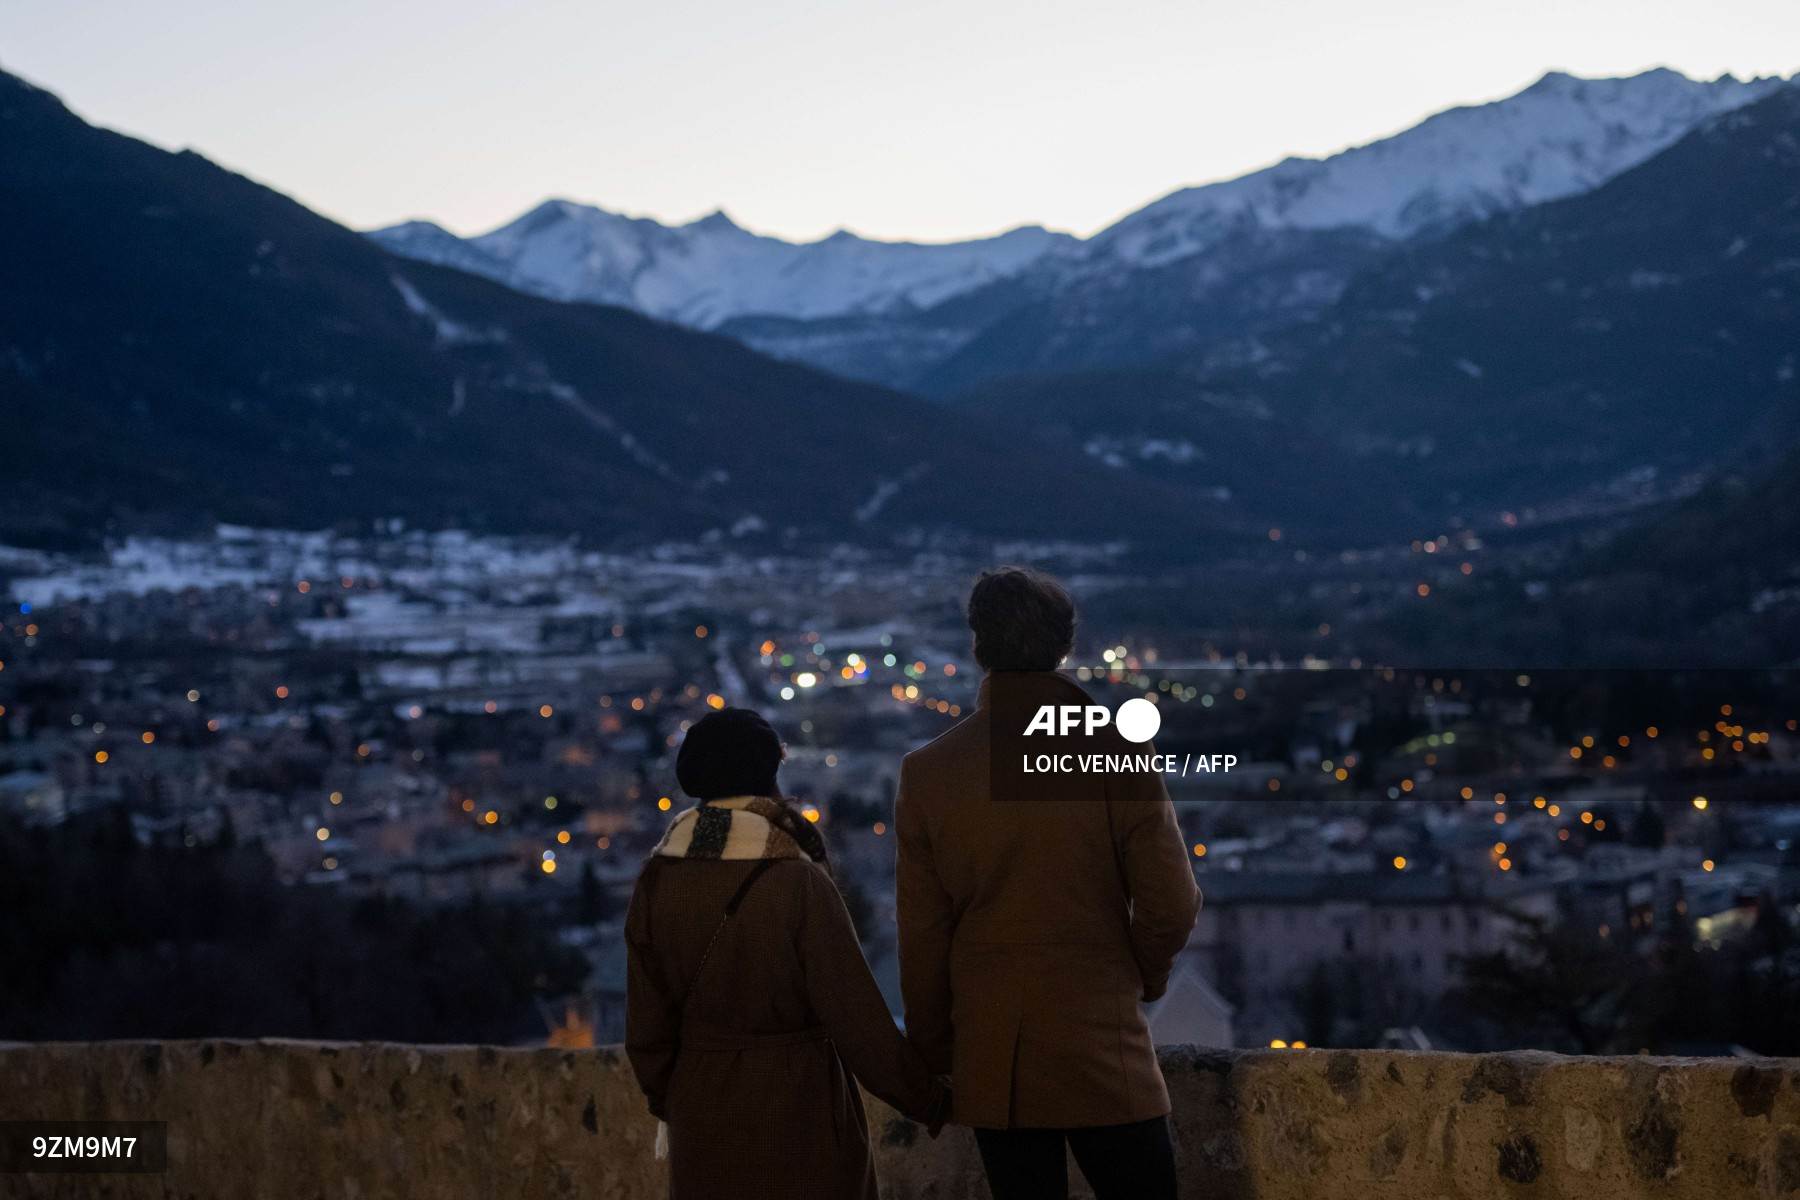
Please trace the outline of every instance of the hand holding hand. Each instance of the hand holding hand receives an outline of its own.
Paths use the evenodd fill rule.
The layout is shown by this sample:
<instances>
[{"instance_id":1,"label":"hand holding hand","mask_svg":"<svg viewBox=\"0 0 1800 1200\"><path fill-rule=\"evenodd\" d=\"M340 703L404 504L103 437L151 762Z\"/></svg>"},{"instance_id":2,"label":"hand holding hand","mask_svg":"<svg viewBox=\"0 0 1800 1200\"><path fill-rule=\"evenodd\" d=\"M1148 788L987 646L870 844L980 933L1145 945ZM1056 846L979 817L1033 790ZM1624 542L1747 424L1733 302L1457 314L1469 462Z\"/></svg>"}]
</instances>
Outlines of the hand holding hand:
<instances>
[{"instance_id":1,"label":"hand holding hand","mask_svg":"<svg viewBox=\"0 0 1800 1200\"><path fill-rule=\"evenodd\" d=\"M925 1120L928 1135L934 1139L938 1137L948 1120L952 1107L952 1094L949 1076L938 1075L932 1078L932 1092Z\"/></svg>"}]
</instances>

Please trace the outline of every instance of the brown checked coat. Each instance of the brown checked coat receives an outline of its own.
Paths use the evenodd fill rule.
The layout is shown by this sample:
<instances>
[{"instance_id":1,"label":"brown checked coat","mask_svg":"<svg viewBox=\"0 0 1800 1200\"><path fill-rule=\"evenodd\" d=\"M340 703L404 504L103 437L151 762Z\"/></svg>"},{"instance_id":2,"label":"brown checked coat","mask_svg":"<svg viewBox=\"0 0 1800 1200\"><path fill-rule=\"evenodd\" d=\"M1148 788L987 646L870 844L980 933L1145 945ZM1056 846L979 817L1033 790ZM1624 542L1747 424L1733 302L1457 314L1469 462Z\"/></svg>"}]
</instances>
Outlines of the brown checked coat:
<instances>
[{"instance_id":1,"label":"brown checked coat","mask_svg":"<svg viewBox=\"0 0 1800 1200\"><path fill-rule=\"evenodd\" d=\"M1200 900L1188 854L1160 775L1093 776L1091 799L990 801L988 687L984 683L981 709L904 760L897 810L897 896L902 981L909 1038L922 1050L932 1071L952 1074L954 1121L983 1128L1061 1128L1119 1124L1163 1116L1171 1109L1140 1001L1159 997L1195 922ZM1042 689L1044 703L1090 703L1084 692L1058 675L1027 676L1026 686ZM1120 750L1148 751L1120 740Z\"/></svg>"},{"instance_id":2,"label":"brown checked coat","mask_svg":"<svg viewBox=\"0 0 1800 1200\"><path fill-rule=\"evenodd\" d=\"M924 1120L932 1097L932 1082L917 1051L901 1036L871 975L843 901L825 869L803 858L770 862L722 930L720 914L757 862L652 858L638 882L627 917L628 975L627 1052L654 1115L669 1123L671 1196L679 1200L791 1200L796 1197L875 1199L877 1195L868 1130L857 1081L904 1113ZM715 930L720 930L697 986L686 994Z\"/></svg>"}]
</instances>

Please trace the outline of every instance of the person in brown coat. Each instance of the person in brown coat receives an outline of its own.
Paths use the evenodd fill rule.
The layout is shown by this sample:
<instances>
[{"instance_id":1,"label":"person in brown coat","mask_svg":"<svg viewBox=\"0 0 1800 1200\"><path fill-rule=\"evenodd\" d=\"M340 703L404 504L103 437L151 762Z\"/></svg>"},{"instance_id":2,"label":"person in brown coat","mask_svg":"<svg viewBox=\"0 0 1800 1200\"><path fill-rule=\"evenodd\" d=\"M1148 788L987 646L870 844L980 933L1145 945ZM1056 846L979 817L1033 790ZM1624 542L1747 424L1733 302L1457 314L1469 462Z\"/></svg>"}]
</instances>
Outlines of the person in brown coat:
<instances>
[{"instance_id":1,"label":"person in brown coat","mask_svg":"<svg viewBox=\"0 0 1800 1200\"><path fill-rule=\"evenodd\" d=\"M904 759L896 808L899 951L907 1031L933 1071L952 1074L952 1120L973 1127L995 1200L1066 1196L1066 1147L1101 1200L1175 1197L1175 1167L1167 1120L1170 1104L1140 1002L1158 999L1198 917L1199 891L1161 775L1095 775L1077 780L1075 798L998 800L990 796L990 722L995 679L1037 704L1090 704L1084 691L1054 671L1074 645L1074 606L1055 581L1025 568L1004 568L982 574L967 603L976 660L986 671L977 712ZM1125 751L1149 750L1118 740Z\"/></svg>"},{"instance_id":2,"label":"person in brown coat","mask_svg":"<svg viewBox=\"0 0 1800 1200\"><path fill-rule=\"evenodd\" d=\"M659 1128L658 1151L670 1160L670 1195L677 1200L877 1199L877 1188L859 1082L904 1114L936 1126L948 1101L914 1047L900 1034L871 974L843 901L828 871L820 832L781 800L775 777L784 751L774 730L753 711L727 708L692 726L677 757L677 774L683 790L702 804L677 815L639 877L627 914L627 1054Z\"/></svg>"}]
</instances>

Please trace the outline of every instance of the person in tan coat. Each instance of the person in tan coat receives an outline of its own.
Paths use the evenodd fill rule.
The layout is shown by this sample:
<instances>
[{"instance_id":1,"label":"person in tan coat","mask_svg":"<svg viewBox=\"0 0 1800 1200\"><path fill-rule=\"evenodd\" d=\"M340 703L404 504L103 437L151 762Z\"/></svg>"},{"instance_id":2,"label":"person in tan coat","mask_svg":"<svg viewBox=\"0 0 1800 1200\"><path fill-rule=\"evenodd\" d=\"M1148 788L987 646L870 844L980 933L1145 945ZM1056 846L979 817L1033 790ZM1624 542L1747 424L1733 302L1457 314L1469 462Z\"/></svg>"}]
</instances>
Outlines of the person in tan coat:
<instances>
[{"instance_id":1,"label":"person in tan coat","mask_svg":"<svg viewBox=\"0 0 1800 1200\"><path fill-rule=\"evenodd\" d=\"M1056 705L1093 703L1080 688L1054 671L1074 645L1074 606L1056 582L1027 568L1001 568L978 578L967 604L976 660L987 671L977 712L904 759L896 808L899 951L907 1031L933 1071L952 1075L954 1122L973 1126L995 1200L1066 1196L1066 1147L1101 1200L1155 1200L1176 1195L1175 1163L1167 1122L1169 1100L1140 1003L1159 998L1197 917L1200 898L1182 836L1160 775L1093 775L1055 799L1001 801L990 796L991 722L996 675L1017 700ZM1145 751L1114 736L1094 748Z\"/></svg>"},{"instance_id":2,"label":"person in tan coat","mask_svg":"<svg viewBox=\"0 0 1800 1200\"><path fill-rule=\"evenodd\" d=\"M640 874L627 914L627 1054L653 1115L663 1122L657 1146L670 1160L670 1195L677 1200L794 1200L877 1200L877 1186L859 1083L901 1112L934 1128L941 1122L948 1098L897 1028L866 963L849 914L827 868L820 832L782 800L775 780L783 749L773 729L753 711L729 708L703 718L689 730L677 759L681 788L702 803L678 815Z\"/></svg>"}]
</instances>

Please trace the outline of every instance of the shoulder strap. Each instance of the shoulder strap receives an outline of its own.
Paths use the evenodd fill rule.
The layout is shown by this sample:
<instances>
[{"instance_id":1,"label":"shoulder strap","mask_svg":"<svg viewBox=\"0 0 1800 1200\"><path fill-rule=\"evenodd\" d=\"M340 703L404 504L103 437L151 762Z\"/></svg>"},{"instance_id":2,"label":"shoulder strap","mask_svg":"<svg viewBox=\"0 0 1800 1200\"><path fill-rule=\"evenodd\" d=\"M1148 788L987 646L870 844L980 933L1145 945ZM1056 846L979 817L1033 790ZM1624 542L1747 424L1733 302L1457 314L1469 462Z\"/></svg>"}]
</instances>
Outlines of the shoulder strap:
<instances>
[{"instance_id":1,"label":"shoulder strap","mask_svg":"<svg viewBox=\"0 0 1800 1200\"><path fill-rule=\"evenodd\" d=\"M699 963L682 997L682 1007L684 1011L692 996L721 934L755 883L777 861L772 859L761 859L748 873L728 901L720 920L716 926L704 950Z\"/></svg>"}]
</instances>

